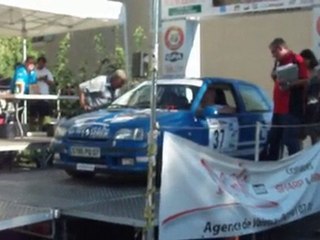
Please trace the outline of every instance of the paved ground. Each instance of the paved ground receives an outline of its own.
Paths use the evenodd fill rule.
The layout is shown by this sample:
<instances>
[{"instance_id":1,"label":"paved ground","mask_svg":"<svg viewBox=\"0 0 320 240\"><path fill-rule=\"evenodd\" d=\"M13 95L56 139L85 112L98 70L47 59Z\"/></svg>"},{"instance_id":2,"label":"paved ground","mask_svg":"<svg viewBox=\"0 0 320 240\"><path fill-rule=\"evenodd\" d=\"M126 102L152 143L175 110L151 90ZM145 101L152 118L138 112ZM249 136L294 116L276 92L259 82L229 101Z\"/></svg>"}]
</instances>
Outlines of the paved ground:
<instances>
[{"instance_id":1,"label":"paved ground","mask_svg":"<svg viewBox=\"0 0 320 240\"><path fill-rule=\"evenodd\" d=\"M268 232L264 234L257 234L255 240L320 240L320 235L317 231L320 227L320 213L295 222L290 224L288 224ZM4 170L0 171L1 176L0 180L3 179L7 175L8 177L7 182L15 180L14 182L17 183L15 192L19 192L20 186L19 188L19 183L22 180L19 173L21 171L21 175L29 175L29 182L35 183L37 179L34 180L30 179L30 174L28 170L13 169L8 175L8 171ZM90 181L89 185L95 184L100 186L105 184L104 178L94 180ZM61 173L63 180L68 183L67 185L73 184L74 181L70 179L62 172ZM136 179L137 181L138 188L144 187L145 182L140 179ZM52 176L58 176L60 173L55 170L51 172ZM240 238L244 240L253 239L252 236L248 236ZM37 170L35 175L41 175L42 170ZM5 188L6 183L2 181L1 185ZM8 240L2 238L0 233L0 240ZM36 191L33 187L32 190ZM44 174L47 171L43 171ZM61 192L64 189L60 189ZM3 196L0 197L3 198Z\"/></svg>"}]
</instances>

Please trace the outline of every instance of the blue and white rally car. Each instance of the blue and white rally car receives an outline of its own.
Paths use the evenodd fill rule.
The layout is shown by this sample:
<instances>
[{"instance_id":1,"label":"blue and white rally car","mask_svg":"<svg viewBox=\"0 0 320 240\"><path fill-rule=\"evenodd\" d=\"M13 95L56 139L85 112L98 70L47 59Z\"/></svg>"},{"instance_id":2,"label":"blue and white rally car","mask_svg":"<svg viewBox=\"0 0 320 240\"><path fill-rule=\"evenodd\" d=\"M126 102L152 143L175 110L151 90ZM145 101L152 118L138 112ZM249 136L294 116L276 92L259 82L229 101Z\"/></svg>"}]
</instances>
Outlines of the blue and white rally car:
<instances>
[{"instance_id":1,"label":"blue and white rally car","mask_svg":"<svg viewBox=\"0 0 320 240\"><path fill-rule=\"evenodd\" d=\"M271 102L262 89L255 85L244 81L219 78L157 80L157 102L156 117L159 127L160 133L158 137L158 172L160 171L163 140L163 131L168 131L226 154L242 158L252 159L254 155L256 130L256 123L270 124L272 114L272 106ZM149 131L151 82L144 82L120 97L105 109L81 115L68 120L57 127L56 133L53 145L53 149L60 154L60 159L56 164L66 170L68 174L74 177L87 177L92 176L97 172L117 173L132 172L146 172L148 164L147 147L147 136ZM268 129L265 127L260 130L260 148L266 142Z\"/></svg>"}]
</instances>

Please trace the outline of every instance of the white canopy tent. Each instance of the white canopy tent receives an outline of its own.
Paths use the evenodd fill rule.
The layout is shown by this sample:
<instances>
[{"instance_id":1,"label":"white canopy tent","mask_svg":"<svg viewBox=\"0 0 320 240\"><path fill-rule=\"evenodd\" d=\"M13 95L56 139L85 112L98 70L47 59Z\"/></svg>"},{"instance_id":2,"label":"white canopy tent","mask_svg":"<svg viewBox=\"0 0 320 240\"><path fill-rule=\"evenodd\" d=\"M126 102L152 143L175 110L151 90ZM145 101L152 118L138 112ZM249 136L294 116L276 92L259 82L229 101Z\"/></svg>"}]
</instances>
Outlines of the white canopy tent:
<instances>
[{"instance_id":1,"label":"white canopy tent","mask_svg":"<svg viewBox=\"0 0 320 240\"><path fill-rule=\"evenodd\" d=\"M106 0L29 0L0 0L0 36L19 36L24 38L23 55L25 60L27 51L25 38L30 37L41 36L64 33L81 30L118 25L123 25L124 46L126 57L126 71L130 77L127 29L126 12L125 5L119 2ZM24 121L26 124L26 110L24 112ZM26 109L26 101L23 102Z\"/></svg>"},{"instance_id":2,"label":"white canopy tent","mask_svg":"<svg viewBox=\"0 0 320 240\"><path fill-rule=\"evenodd\" d=\"M28 37L41 36L88 29L117 25L123 25L124 33L124 46L126 53L126 70L129 71L127 30L126 21L126 10L124 4L118 2L106 0L34 0L30 1L22 0L0 0L0 36L20 36L25 38Z\"/></svg>"}]
</instances>

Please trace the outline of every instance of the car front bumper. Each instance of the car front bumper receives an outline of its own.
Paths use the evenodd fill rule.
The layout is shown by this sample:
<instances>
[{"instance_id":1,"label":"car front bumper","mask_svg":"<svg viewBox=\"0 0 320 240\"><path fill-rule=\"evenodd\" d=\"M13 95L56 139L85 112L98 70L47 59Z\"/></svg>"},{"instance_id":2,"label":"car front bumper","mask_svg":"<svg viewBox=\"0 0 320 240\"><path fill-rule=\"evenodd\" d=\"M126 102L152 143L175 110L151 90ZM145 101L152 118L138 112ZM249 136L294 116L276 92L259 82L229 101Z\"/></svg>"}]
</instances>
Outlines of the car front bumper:
<instances>
[{"instance_id":1,"label":"car front bumper","mask_svg":"<svg viewBox=\"0 0 320 240\"><path fill-rule=\"evenodd\" d=\"M132 173L137 172L146 172L148 168L147 143L143 142L132 144L129 143L125 144L116 144L112 146L106 142L72 141L54 140L51 147L54 152L59 153L60 157L59 161L55 161L55 165L59 168L82 171L89 171L105 173L118 172ZM97 157L91 157L73 156L70 150L74 146L82 148L98 148L101 154Z\"/></svg>"}]
</instances>

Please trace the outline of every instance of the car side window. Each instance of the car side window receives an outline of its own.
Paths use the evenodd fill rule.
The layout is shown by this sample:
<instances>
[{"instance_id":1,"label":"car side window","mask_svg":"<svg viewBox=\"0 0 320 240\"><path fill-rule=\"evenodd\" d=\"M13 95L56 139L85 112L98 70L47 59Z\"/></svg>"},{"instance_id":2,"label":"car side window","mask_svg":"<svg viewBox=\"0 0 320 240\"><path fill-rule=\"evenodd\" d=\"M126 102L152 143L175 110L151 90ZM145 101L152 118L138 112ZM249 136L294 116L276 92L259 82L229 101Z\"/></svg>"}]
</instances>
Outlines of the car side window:
<instances>
[{"instance_id":1,"label":"car side window","mask_svg":"<svg viewBox=\"0 0 320 240\"><path fill-rule=\"evenodd\" d=\"M195 93L198 89L191 86L181 85L160 85L162 86L158 86L157 100L157 104L159 108L168 109L178 109L182 110L185 109L189 109L194 99Z\"/></svg>"},{"instance_id":2,"label":"car side window","mask_svg":"<svg viewBox=\"0 0 320 240\"><path fill-rule=\"evenodd\" d=\"M233 93L230 87L226 88L222 89L222 90L226 100L226 104L230 107L236 108L237 107L236 104L235 98Z\"/></svg>"},{"instance_id":3,"label":"car side window","mask_svg":"<svg viewBox=\"0 0 320 240\"><path fill-rule=\"evenodd\" d=\"M248 112L254 112L269 111L270 109L266 96L256 88L252 86L243 84L239 85L240 94L243 100L245 106L245 110Z\"/></svg>"},{"instance_id":4,"label":"car side window","mask_svg":"<svg viewBox=\"0 0 320 240\"><path fill-rule=\"evenodd\" d=\"M225 114L231 114L236 112L236 103L234 95L231 86L226 84L211 84L213 85L209 85L201 101L201 108L204 108L208 106L214 106L218 108L218 113Z\"/></svg>"}]
</instances>

